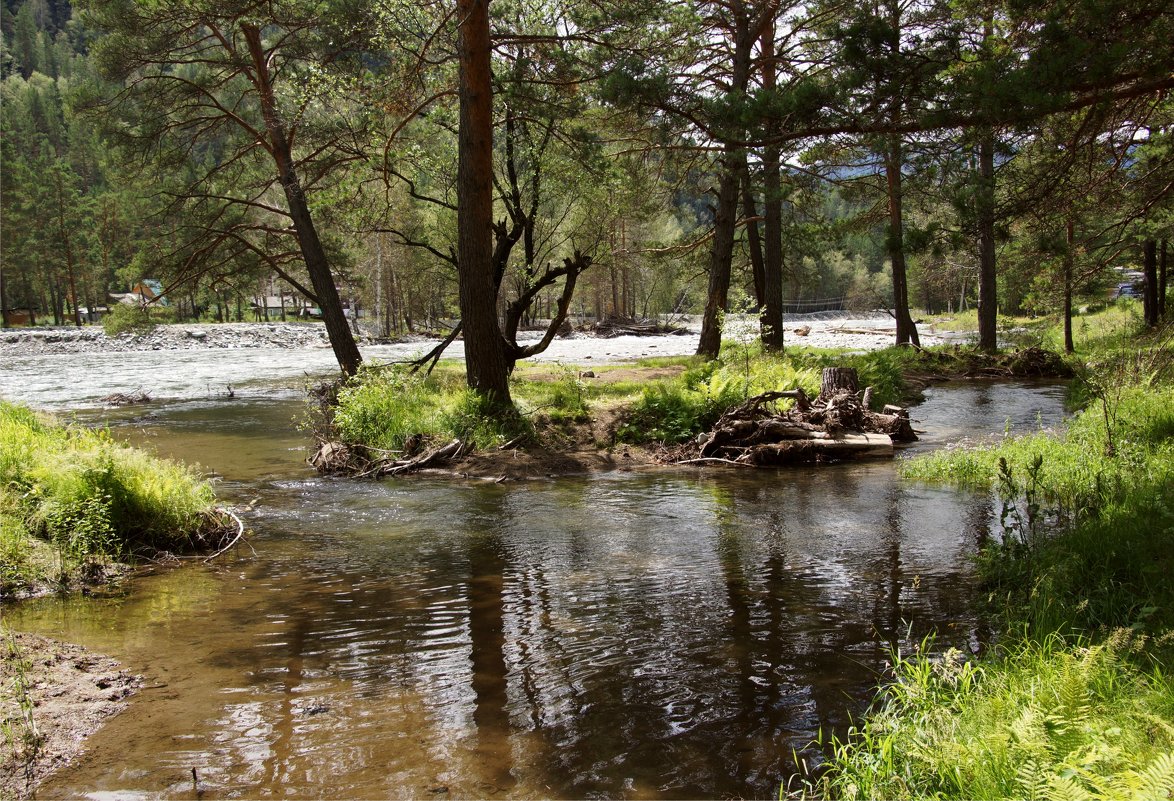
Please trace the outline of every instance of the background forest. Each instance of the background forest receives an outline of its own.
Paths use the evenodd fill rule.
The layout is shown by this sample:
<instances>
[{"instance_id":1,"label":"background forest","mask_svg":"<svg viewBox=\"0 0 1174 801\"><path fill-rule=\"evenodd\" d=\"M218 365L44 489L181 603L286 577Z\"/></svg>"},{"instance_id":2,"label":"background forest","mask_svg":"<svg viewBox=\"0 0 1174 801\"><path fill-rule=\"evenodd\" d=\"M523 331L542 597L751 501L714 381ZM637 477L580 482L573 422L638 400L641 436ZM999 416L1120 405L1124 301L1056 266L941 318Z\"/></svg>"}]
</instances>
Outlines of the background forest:
<instances>
[{"instance_id":1,"label":"background forest","mask_svg":"<svg viewBox=\"0 0 1174 801\"><path fill-rule=\"evenodd\" d=\"M501 313L517 302L521 324L554 316L568 276L579 280L568 310L578 316L644 318L727 308L801 312L827 308L896 309L899 341L917 340L901 310L954 311L983 304L987 314L1047 313L1154 288L1155 315L1163 296L1174 165L1170 142L1174 15L1160 4L1114 1L1052 4L912 2L649 2L492 0L494 255ZM459 317L456 253L458 132L456 9L447 3L270 2L249 3L5 0L2 11L2 261L4 324L85 323L146 278L168 298L162 314L176 319L269 320L312 314L320 304L270 122L281 121L285 156L349 320L377 336L448 329ZM591 258L579 277L558 266L578 252ZM1149 270L1150 284L1121 270Z\"/></svg>"}]
</instances>

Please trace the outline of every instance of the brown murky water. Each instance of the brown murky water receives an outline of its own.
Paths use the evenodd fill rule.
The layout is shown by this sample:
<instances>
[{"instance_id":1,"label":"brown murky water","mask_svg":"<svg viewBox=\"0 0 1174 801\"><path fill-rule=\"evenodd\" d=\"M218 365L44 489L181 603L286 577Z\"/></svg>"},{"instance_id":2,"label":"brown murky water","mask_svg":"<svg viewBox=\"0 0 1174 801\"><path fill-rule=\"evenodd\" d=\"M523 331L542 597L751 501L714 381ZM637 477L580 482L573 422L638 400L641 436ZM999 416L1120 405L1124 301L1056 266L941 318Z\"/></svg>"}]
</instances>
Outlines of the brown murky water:
<instances>
[{"instance_id":1,"label":"brown murky water","mask_svg":"<svg viewBox=\"0 0 1174 801\"><path fill-rule=\"evenodd\" d=\"M935 630L939 646L979 647L988 634L975 613L975 590L968 560L991 518L989 497L903 483L890 464L839 466L810 471L624 474L508 485L420 479L374 483L321 479L304 469L291 400L254 399L243 403L187 402L157 408L147 419L114 418L115 429L166 454L193 457L222 476L222 493L249 510L250 545L211 565L198 564L141 578L115 598L33 601L5 614L10 625L71 640L111 653L148 678L133 706L96 734L83 757L40 790L39 798L195 798L193 768L201 798L772 797L794 769L793 748L805 759L817 731L840 731L864 709L893 646L905 648ZM985 386L936 391L916 413L922 427L965 435L1045 422L1062 416L1056 389Z\"/></svg>"}]
</instances>

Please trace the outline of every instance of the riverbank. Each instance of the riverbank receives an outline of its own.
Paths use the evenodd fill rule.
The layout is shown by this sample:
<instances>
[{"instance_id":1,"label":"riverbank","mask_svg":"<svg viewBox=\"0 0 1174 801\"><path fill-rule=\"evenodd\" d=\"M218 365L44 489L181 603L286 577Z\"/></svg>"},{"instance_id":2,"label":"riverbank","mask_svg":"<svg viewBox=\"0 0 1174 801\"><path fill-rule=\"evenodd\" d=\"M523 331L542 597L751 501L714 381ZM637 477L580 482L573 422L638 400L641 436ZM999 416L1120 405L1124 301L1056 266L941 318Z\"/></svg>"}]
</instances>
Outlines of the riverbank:
<instances>
[{"instance_id":1,"label":"riverbank","mask_svg":"<svg viewBox=\"0 0 1174 801\"><path fill-rule=\"evenodd\" d=\"M0 715L4 736L3 750L0 754L0 797L17 801L34 798L38 784L71 761L80 751L85 740L109 718L121 712L142 683L142 677L128 672L115 660L76 645L26 633L0 631L0 685L6 689L0 696Z\"/></svg>"},{"instance_id":2,"label":"riverbank","mask_svg":"<svg viewBox=\"0 0 1174 801\"><path fill-rule=\"evenodd\" d=\"M12 358L54 354L208 350L213 349L259 349L330 348L324 325L317 322L204 323L163 324L141 333L126 332L110 338L100 326L68 326L0 329L0 357ZM788 317L787 344L801 347L861 350L873 350L891 346L895 334L890 318L882 313L837 312ZM683 320L687 334L673 335L605 337L579 330L556 340L550 352L541 356L540 361L614 361L652 355L681 355L695 352L698 336L697 320ZM424 353L440 340L422 335L404 335L391 342L360 336L360 346L366 355L381 359L389 345L397 352L414 347ZM923 342L926 346L967 340L968 335L948 332L935 333L934 323L924 325ZM756 319L731 317L729 336L752 339L757 335ZM458 359L463 352L459 339L445 355ZM521 332L522 341L540 336L537 332Z\"/></svg>"},{"instance_id":3,"label":"riverbank","mask_svg":"<svg viewBox=\"0 0 1174 801\"><path fill-rule=\"evenodd\" d=\"M1174 342L1169 330L1134 333L1091 344L1093 368L1081 368L1079 382L1087 407L1061 432L1040 432L980 447L943 450L903 464L906 478L985 489L999 498L999 517L977 559L991 614L1004 633L989 652L976 660L957 653L936 658L930 648L894 655L892 671L871 712L859 725L829 744L832 759L802 795L819 798L1170 798L1174 790L1174 587L1167 578L1174 570L1174 515L1168 503L1174 475Z\"/></svg>"},{"instance_id":4,"label":"riverbank","mask_svg":"<svg viewBox=\"0 0 1174 801\"><path fill-rule=\"evenodd\" d=\"M283 348L330 347L325 328L321 323L303 322L278 323L170 324L159 325L141 333L124 333L110 338L100 326L16 328L0 330L0 357L20 357L51 354L75 354L164 350Z\"/></svg>"}]
</instances>

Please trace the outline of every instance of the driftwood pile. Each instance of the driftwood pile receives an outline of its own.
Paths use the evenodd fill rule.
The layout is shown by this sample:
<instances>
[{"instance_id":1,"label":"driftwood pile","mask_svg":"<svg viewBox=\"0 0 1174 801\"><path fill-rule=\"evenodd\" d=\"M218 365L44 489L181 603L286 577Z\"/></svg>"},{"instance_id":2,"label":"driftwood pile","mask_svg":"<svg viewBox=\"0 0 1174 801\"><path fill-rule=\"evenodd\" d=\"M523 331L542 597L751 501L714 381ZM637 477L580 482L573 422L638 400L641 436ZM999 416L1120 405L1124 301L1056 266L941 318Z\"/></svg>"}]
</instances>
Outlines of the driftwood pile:
<instances>
[{"instance_id":1,"label":"driftwood pile","mask_svg":"<svg viewBox=\"0 0 1174 801\"><path fill-rule=\"evenodd\" d=\"M585 330L601 338L610 338L627 335L632 336L683 335L690 333L686 328L669 325L664 325L655 321L620 318L605 318L594 323Z\"/></svg>"},{"instance_id":2,"label":"driftwood pile","mask_svg":"<svg viewBox=\"0 0 1174 801\"><path fill-rule=\"evenodd\" d=\"M116 392L101 398L100 402L108 406L121 406L146 403L151 402L151 397L140 388L135 391L130 393L120 393Z\"/></svg>"},{"instance_id":3,"label":"driftwood pile","mask_svg":"<svg viewBox=\"0 0 1174 801\"><path fill-rule=\"evenodd\" d=\"M850 368L829 368L824 371L820 395L812 401L801 389L766 393L755 397L727 411L709 432L701 435L672 454L669 461L679 464L694 464L714 462L756 467L867 458L891 458L894 454L894 442L911 442L917 439L905 409L888 405L880 412L870 411L871 390L858 391L856 371ZM785 412L776 411L773 404L783 399L793 399L794 405Z\"/></svg>"}]
</instances>

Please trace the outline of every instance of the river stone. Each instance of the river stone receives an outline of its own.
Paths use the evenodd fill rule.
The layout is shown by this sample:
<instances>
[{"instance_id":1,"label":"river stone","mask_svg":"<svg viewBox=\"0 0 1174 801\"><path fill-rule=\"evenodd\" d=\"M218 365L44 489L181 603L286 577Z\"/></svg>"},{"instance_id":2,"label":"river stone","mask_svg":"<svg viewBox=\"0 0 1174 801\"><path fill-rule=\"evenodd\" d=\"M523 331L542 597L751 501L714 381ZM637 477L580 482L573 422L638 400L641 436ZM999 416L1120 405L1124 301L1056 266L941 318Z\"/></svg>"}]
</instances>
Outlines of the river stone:
<instances>
[{"instance_id":1,"label":"river stone","mask_svg":"<svg viewBox=\"0 0 1174 801\"><path fill-rule=\"evenodd\" d=\"M186 333L187 336L193 339L200 340L204 340L207 336L207 332L202 330L187 330Z\"/></svg>"}]
</instances>

